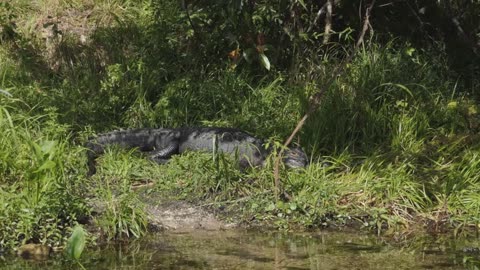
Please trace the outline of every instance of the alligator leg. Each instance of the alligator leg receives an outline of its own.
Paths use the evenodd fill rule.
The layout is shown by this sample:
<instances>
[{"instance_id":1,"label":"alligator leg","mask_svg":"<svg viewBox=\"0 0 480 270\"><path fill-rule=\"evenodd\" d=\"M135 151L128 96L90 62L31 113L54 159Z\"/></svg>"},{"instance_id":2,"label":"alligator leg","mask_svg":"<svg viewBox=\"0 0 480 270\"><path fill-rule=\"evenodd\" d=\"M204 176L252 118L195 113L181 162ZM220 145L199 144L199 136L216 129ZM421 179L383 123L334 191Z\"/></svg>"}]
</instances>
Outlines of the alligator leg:
<instances>
[{"instance_id":1,"label":"alligator leg","mask_svg":"<svg viewBox=\"0 0 480 270\"><path fill-rule=\"evenodd\" d=\"M149 158L154 161L160 164L164 164L168 162L169 158L174 154L178 154L178 149L179 147L178 142L171 142L168 146L157 150L151 151L149 155Z\"/></svg>"}]
</instances>

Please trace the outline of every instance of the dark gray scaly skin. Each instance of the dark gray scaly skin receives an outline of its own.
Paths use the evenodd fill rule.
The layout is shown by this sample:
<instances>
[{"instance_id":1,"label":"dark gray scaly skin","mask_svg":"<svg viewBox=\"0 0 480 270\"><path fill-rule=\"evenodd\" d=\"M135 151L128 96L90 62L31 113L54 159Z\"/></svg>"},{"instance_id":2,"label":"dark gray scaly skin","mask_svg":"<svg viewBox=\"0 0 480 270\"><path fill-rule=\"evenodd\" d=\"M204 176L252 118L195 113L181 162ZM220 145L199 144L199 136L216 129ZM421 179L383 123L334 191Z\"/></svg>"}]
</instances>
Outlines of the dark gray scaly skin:
<instances>
[{"instance_id":1,"label":"dark gray scaly skin","mask_svg":"<svg viewBox=\"0 0 480 270\"><path fill-rule=\"evenodd\" d=\"M95 173L94 159L99 155L103 153L106 145L116 144L126 148L137 148L143 152L147 152L150 158L158 163L165 163L175 154L180 154L186 151L205 151L209 152L216 151L232 154L239 158L240 166L243 168L250 166L262 166L271 149L265 148L264 141L238 129L213 127L202 127L198 128L189 127L171 129L167 128L153 129L143 129L116 131L100 135L93 139L89 140L86 145L89 150L89 174ZM308 163L308 159L303 150L297 147L293 147L286 150L284 154L284 161L287 166L292 168L301 167L305 167Z\"/></svg>"}]
</instances>

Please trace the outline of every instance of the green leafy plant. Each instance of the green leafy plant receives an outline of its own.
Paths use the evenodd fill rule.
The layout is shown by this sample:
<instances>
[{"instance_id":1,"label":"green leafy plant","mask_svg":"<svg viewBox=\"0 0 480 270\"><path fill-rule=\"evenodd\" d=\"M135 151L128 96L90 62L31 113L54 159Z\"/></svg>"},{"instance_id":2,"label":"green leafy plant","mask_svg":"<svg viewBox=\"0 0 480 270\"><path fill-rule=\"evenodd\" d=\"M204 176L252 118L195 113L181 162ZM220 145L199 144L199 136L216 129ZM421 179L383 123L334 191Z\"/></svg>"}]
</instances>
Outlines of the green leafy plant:
<instances>
[{"instance_id":1,"label":"green leafy plant","mask_svg":"<svg viewBox=\"0 0 480 270\"><path fill-rule=\"evenodd\" d=\"M86 233L82 226L78 225L73 228L73 229L72 233L69 239L68 239L65 251L68 257L70 258L78 261L81 255L82 254L86 244Z\"/></svg>"}]
</instances>

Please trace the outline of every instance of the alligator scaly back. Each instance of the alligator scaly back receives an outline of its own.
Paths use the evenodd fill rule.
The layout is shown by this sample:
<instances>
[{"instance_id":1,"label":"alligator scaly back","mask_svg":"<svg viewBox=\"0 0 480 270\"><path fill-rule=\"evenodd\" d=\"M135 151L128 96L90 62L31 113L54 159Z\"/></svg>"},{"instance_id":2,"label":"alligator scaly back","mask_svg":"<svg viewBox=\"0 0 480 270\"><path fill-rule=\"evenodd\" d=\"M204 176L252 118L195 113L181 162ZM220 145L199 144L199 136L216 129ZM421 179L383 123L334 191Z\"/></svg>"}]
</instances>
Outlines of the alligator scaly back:
<instances>
[{"instance_id":1,"label":"alligator scaly back","mask_svg":"<svg viewBox=\"0 0 480 270\"><path fill-rule=\"evenodd\" d=\"M266 148L263 140L257 138L244 131L232 128L212 127L184 127L186 128L166 129L143 129L116 131L100 135L90 140L86 145L89 150L89 175L93 174L95 171L94 161L97 156L103 153L106 145L116 144L126 148L136 148L143 152L147 152L151 159L158 163L166 163L172 155L190 151L222 152L237 157L241 167L244 168L250 166L259 166L263 165L267 157L271 152L272 148ZM307 157L301 148L290 148L285 151L284 161L286 166L293 168L306 166L308 162Z\"/></svg>"},{"instance_id":2,"label":"alligator scaly back","mask_svg":"<svg viewBox=\"0 0 480 270\"><path fill-rule=\"evenodd\" d=\"M103 154L106 146L109 145L118 145L127 149L136 148L143 152L150 152L159 149L163 149L168 146L172 139L178 132L172 129L144 129L122 130L101 134L94 138L89 139L85 146L88 150L88 157L89 175L95 174L95 160L99 155Z\"/></svg>"}]
</instances>

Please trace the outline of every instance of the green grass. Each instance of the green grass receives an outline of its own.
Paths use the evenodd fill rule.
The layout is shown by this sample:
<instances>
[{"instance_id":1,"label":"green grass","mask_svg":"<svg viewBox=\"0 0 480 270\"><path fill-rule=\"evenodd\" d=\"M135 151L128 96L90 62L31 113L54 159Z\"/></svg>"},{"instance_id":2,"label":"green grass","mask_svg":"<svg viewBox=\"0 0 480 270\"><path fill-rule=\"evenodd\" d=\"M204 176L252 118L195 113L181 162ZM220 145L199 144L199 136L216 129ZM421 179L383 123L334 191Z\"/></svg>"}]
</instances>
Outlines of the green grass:
<instances>
[{"instance_id":1,"label":"green grass","mask_svg":"<svg viewBox=\"0 0 480 270\"><path fill-rule=\"evenodd\" d=\"M55 114L31 116L15 108L26 106L19 101L11 98L0 97L0 132L1 142L0 153L2 161L0 167L0 180L1 203L0 223L3 229L1 233L2 246L12 247L32 240L53 246L62 245L69 226L74 225L77 218L88 213L84 203L80 197L79 186L80 182L72 181L85 171L77 170L80 159L81 150L67 142L69 136L64 133L66 127L56 123Z\"/></svg>"},{"instance_id":2,"label":"green grass","mask_svg":"<svg viewBox=\"0 0 480 270\"><path fill-rule=\"evenodd\" d=\"M137 195L130 190L130 182L108 184L111 178L106 178L106 183L86 178L86 152L84 148L72 142L71 127L58 122L58 114L52 110L46 115L30 114L30 108L20 100L4 95L0 95L0 159L0 225L3 229L0 235L0 244L2 248L13 249L22 244L34 242L56 247L63 247L72 228L81 220L91 218L91 203L85 199L94 195L107 204L106 211L95 223L108 239L126 235L141 236L146 230L146 216Z\"/></svg>"}]
</instances>

